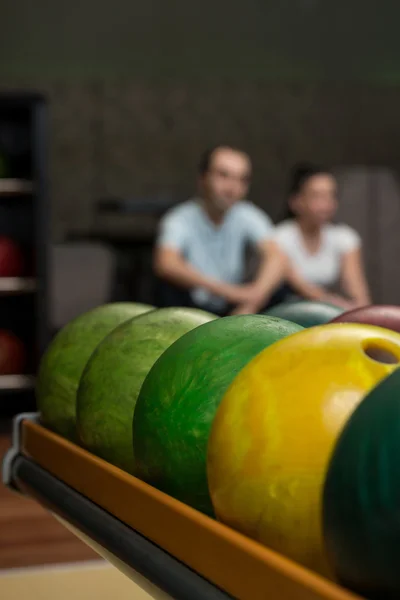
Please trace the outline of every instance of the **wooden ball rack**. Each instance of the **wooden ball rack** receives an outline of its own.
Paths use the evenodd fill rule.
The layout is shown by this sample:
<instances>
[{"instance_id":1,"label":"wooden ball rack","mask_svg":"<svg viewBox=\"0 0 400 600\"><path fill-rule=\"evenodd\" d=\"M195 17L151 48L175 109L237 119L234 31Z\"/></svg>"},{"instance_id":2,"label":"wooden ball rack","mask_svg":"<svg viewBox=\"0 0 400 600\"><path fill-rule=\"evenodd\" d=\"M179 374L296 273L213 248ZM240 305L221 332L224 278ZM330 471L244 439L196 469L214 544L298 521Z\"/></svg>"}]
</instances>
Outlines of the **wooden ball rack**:
<instances>
[{"instance_id":1,"label":"wooden ball rack","mask_svg":"<svg viewBox=\"0 0 400 600\"><path fill-rule=\"evenodd\" d=\"M355 600L359 597L311 572L141 481L44 428L37 414L22 414L14 419L13 444L3 461L3 482L9 487L34 499L53 513L62 523L96 551L142 587L150 598L161 599L174 598L178 600L226 600L234 598L241 600Z\"/></svg>"}]
</instances>

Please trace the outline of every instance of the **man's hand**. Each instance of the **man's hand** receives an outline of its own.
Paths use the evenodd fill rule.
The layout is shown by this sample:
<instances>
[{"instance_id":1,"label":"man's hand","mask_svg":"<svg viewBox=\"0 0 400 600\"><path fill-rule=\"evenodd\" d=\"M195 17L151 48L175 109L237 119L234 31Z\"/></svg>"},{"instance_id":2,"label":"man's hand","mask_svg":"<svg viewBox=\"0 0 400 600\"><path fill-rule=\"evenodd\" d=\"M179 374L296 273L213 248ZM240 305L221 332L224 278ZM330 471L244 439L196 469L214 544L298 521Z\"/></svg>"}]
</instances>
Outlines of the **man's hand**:
<instances>
[{"instance_id":1,"label":"man's hand","mask_svg":"<svg viewBox=\"0 0 400 600\"><path fill-rule=\"evenodd\" d=\"M288 262L286 257L275 243L267 240L259 243L258 248L260 252L260 264L257 276L253 282L241 287L245 288L245 298L230 301L235 307L231 314L257 314L265 307L273 292L277 289L284 279L287 269Z\"/></svg>"},{"instance_id":2,"label":"man's hand","mask_svg":"<svg viewBox=\"0 0 400 600\"><path fill-rule=\"evenodd\" d=\"M246 284L232 284L206 277L199 272L186 261L177 250L169 248L158 248L155 253L154 266L155 271L158 276L170 281L174 284L187 289L196 288L204 288L212 294L225 299L228 304L239 307L240 306L252 307L252 311L256 312L263 307L272 291L279 283L284 272L280 260L273 260L273 255L267 269L264 264L266 257L265 253L261 274L254 282Z\"/></svg>"},{"instance_id":3,"label":"man's hand","mask_svg":"<svg viewBox=\"0 0 400 600\"><path fill-rule=\"evenodd\" d=\"M268 298L265 293L264 289L259 285L256 282L245 287L250 288L249 298L243 302L238 303L235 307L231 313L232 315L249 314L258 314L265 305Z\"/></svg>"},{"instance_id":4,"label":"man's hand","mask_svg":"<svg viewBox=\"0 0 400 600\"><path fill-rule=\"evenodd\" d=\"M264 304L266 295L262 288L254 283L237 285L221 283L215 293L226 299L229 304L236 305L252 305L261 307Z\"/></svg>"},{"instance_id":5,"label":"man's hand","mask_svg":"<svg viewBox=\"0 0 400 600\"><path fill-rule=\"evenodd\" d=\"M154 265L155 272L158 276L170 281L174 284L187 289L199 287L207 290L212 294L225 299L228 304L235 305L244 304L249 302L258 297L253 284L232 284L206 277L199 272L182 257L178 251L168 248L158 248L155 254Z\"/></svg>"},{"instance_id":6,"label":"man's hand","mask_svg":"<svg viewBox=\"0 0 400 600\"><path fill-rule=\"evenodd\" d=\"M253 314L257 314L259 310L255 305L251 303L246 303L248 304L241 304L235 307L230 314L233 315L242 315Z\"/></svg>"}]
</instances>

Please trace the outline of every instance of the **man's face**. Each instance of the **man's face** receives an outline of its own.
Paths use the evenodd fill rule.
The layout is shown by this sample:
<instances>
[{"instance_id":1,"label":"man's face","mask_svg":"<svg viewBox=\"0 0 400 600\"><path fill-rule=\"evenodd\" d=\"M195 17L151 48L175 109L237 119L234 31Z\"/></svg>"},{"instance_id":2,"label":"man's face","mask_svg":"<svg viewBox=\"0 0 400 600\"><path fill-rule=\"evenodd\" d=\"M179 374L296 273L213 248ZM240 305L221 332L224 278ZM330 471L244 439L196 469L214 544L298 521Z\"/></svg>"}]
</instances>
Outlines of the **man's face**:
<instances>
[{"instance_id":1,"label":"man's face","mask_svg":"<svg viewBox=\"0 0 400 600\"><path fill-rule=\"evenodd\" d=\"M246 154L227 148L219 148L213 153L208 171L204 175L200 181L202 195L214 208L220 212L224 212L228 210L237 202L245 198L249 188L251 172L251 166L250 161Z\"/></svg>"}]
</instances>

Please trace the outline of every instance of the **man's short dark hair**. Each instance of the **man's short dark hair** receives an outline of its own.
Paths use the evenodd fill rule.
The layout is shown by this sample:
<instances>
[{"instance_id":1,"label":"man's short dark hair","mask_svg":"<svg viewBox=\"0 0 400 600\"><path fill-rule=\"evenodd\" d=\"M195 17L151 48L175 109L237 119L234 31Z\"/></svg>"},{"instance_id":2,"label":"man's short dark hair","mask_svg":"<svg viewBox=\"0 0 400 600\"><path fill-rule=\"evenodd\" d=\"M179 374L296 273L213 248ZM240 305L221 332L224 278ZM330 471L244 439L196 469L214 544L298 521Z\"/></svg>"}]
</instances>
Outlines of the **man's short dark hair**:
<instances>
[{"instance_id":1,"label":"man's short dark hair","mask_svg":"<svg viewBox=\"0 0 400 600\"><path fill-rule=\"evenodd\" d=\"M198 166L198 171L200 175L205 175L209 171L212 160L213 155L217 150L222 149L227 149L247 156L247 153L243 150L237 147L227 144L217 144L207 149L201 156Z\"/></svg>"}]
</instances>

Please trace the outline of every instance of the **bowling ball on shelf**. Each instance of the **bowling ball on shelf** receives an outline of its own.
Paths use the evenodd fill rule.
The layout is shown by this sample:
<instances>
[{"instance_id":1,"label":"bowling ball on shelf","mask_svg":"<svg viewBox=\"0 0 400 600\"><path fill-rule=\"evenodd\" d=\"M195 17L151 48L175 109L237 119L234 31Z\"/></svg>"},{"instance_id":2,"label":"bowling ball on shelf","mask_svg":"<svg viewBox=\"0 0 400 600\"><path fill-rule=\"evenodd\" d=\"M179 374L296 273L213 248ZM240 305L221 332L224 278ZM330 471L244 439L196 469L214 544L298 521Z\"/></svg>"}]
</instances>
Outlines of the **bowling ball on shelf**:
<instances>
[{"instance_id":1,"label":"bowling ball on shelf","mask_svg":"<svg viewBox=\"0 0 400 600\"><path fill-rule=\"evenodd\" d=\"M400 481L399 461L400 451L400 369L396 369L369 393L350 418L338 439L328 468L323 497L323 529L326 551L336 575L340 582L366 598L400 598L400 524L399 515Z\"/></svg>"},{"instance_id":2,"label":"bowling ball on shelf","mask_svg":"<svg viewBox=\"0 0 400 600\"><path fill-rule=\"evenodd\" d=\"M14 334L10 331L4 329L0 329L0 376L3 375L20 374L24 371L26 359L25 351L25 347L22 341Z\"/></svg>"},{"instance_id":3,"label":"bowling ball on shelf","mask_svg":"<svg viewBox=\"0 0 400 600\"><path fill-rule=\"evenodd\" d=\"M327 323L345 311L341 308L327 303L316 301L307 301L303 301L283 302L267 310L264 314L277 317L294 322L303 327L307 328Z\"/></svg>"},{"instance_id":4,"label":"bowling ball on shelf","mask_svg":"<svg viewBox=\"0 0 400 600\"><path fill-rule=\"evenodd\" d=\"M107 335L121 324L139 315L152 310L153 306L127 302L114 302L98 306L79 315L64 326L51 341L40 361L35 388L37 405L42 421L48 428L72 441L77 442L78 438L76 426L76 396L80 380L86 364L96 348Z\"/></svg>"},{"instance_id":5,"label":"bowling ball on shelf","mask_svg":"<svg viewBox=\"0 0 400 600\"><path fill-rule=\"evenodd\" d=\"M80 379L76 399L76 418L78 434L81 442L89 451L116 466L131 473L135 472L135 462L132 427L136 403L144 381L148 373L158 359L169 346L183 335L205 323L218 319L216 315L195 308L175 307L167 307L146 312L121 324L110 332L100 343L87 362Z\"/></svg>"},{"instance_id":6,"label":"bowling ball on shelf","mask_svg":"<svg viewBox=\"0 0 400 600\"><path fill-rule=\"evenodd\" d=\"M18 244L17 244L11 239L5 236L0 236L0 277L20 277L23 273L24 260L22 252Z\"/></svg>"},{"instance_id":7,"label":"bowling ball on shelf","mask_svg":"<svg viewBox=\"0 0 400 600\"><path fill-rule=\"evenodd\" d=\"M208 447L208 481L210 494L216 515L221 521L309 568L328 576L332 575L324 550L321 527L322 494L327 466L338 435L352 413L368 392L400 364L400 334L378 327L356 324L329 324L301 331L281 340L264 350L248 363L235 379L225 394L214 419Z\"/></svg>"},{"instance_id":8,"label":"bowling ball on shelf","mask_svg":"<svg viewBox=\"0 0 400 600\"><path fill-rule=\"evenodd\" d=\"M303 329L294 323L263 315L242 315L216 319L200 326L183 335L166 350L152 367L142 385L135 410L133 424L133 439L136 464L135 475L145 480L152 485L205 513L213 514L208 491L206 465L208 437L216 410L226 390L238 372L258 353L277 341Z\"/></svg>"},{"instance_id":9,"label":"bowling ball on shelf","mask_svg":"<svg viewBox=\"0 0 400 600\"><path fill-rule=\"evenodd\" d=\"M336 323L342 322L351 323L358 323L374 325L400 332L400 306L386 305L369 305L367 306L358 308L343 313L334 318L331 322Z\"/></svg>"}]
</instances>

